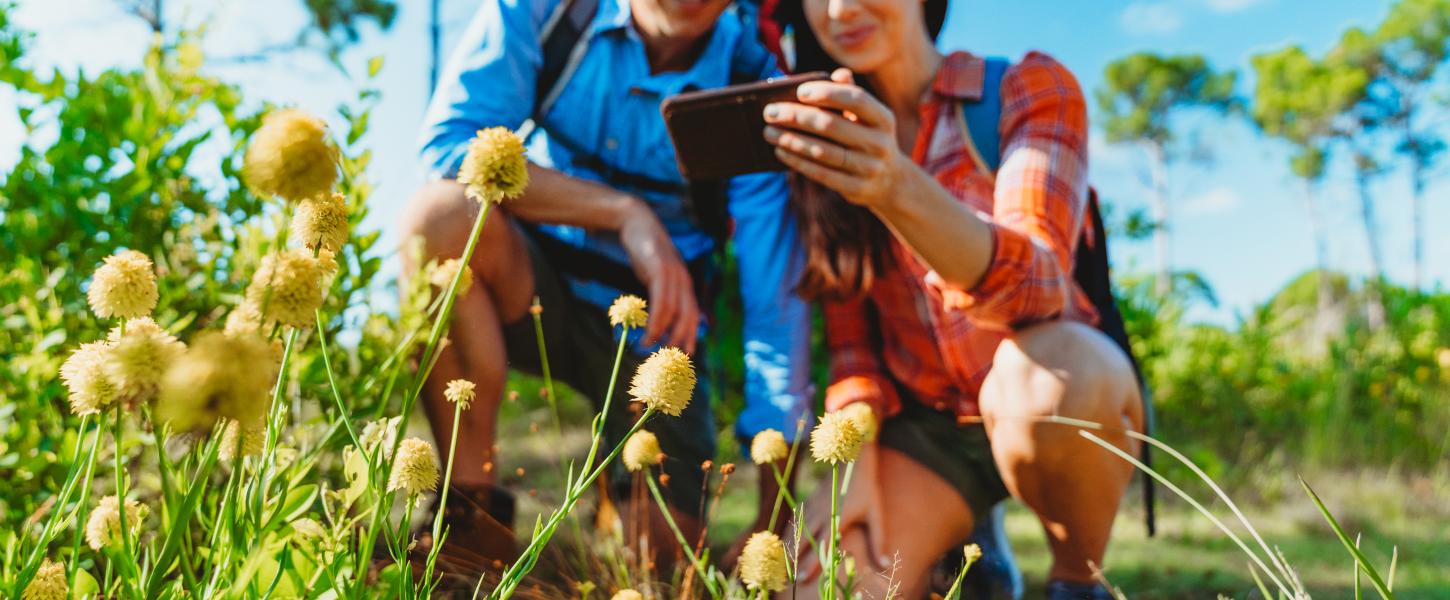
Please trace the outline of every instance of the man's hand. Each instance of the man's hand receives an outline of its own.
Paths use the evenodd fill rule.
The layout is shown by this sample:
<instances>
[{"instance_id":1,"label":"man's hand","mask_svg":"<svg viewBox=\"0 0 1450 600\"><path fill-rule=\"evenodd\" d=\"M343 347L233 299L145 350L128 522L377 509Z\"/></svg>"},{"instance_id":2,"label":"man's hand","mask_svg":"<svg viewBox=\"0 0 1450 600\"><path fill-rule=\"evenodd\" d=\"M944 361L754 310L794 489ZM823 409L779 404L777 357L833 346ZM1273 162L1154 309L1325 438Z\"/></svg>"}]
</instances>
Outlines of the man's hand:
<instances>
[{"instance_id":1,"label":"man's hand","mask_svg":"<svg viewBox=\"0 0 1450 600\"><path fill-rule=\"evenodd\" d=\"M694 354L700 318L700 309L695 295L692 277L669 236L651 209L644 202L634 202L619 227L620 240L628 255L633 269L648 291L649 321L645 329L644 342L647 345L662 341L666 344L678 347L688 354Z\"/></svg>"}]
</instances>

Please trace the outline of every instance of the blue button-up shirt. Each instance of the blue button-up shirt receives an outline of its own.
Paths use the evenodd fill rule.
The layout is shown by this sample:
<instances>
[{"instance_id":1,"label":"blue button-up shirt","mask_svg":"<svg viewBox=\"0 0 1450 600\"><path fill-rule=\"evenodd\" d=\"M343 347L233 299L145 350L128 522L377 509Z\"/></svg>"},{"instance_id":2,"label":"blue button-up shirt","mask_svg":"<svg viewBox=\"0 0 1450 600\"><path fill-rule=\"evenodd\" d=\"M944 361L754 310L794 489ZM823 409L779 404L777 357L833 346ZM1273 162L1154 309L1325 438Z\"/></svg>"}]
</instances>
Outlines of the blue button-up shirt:
<instances>
[{"instance_id":1,"label":"blue button-up shirt","mask_svg":"<svg viewBox=\"0 0 1450 600\"><path fill-rule=\"evenodd\" d=\"M546 115L533 116L538 74L542 67L541 28L559 0L484 0L442 75L425 118L421 140L423 161L434 177L455 177L470 140L481 127L500 126L516 129L532 117L537 124L526 141L530 161L580 178L608 183L605 175L574 159L570 149L589 154L613 168L665 182L684 184L659 107L664 98L686 91L728 85L738 44L759 44L733 7L718 21L701 56L688 71L651 74L643 43L632 24L628 0L602 0L580 43L587 44L584 56ZM809 417L811 396L809 373L809 308L792 290L802 267L796 228L788 210L788 190L783 173L764 173L737 177L728 182L728 211L734 222L733 239L742 292L746 406L734 427L738 436L749 437L768 427L792 436L798 419ZM692 223L684 199L675 193L615 186L639 196L653 208L686 262L713 252L716 241ZM575 226L543 224L542 233L625 264L628 260L615 232L590 232ZM573 294L599 307L608 306L620 292L594 281L568 277ZM559 132L569 143L551 142L549 131ZM777 74L773 61L759 77Z\"/></svg>"}]
</instances>

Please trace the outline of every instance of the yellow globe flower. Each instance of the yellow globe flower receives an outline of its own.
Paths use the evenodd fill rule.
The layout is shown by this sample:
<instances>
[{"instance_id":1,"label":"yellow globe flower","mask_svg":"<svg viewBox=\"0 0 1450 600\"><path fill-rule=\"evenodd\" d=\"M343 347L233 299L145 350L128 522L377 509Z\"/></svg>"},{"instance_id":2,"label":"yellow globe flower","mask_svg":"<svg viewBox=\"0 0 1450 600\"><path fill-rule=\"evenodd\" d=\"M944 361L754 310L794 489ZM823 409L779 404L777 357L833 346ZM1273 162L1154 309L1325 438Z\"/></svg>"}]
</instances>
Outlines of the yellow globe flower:
<instances>
[{"instance_id":1,"label":"yellow globe flower","mask_svg":"<svg viewBox=\"0 0 1450 600\"><path fill-rule=\"evenodd\" d=\"M660 463L664 456L656 435L646 430L640 430L633 434L626 442L621 454L623 462L629 471L635 472Z\"/></svg>"},{"instance_id":2,"label":"yellow globe flower","mask_svg":"<svg viewBox=\"0 0 1450 600\"><path fill-rule=\"evenodd\" d=\"M463 409L467 409L476 396L476 386L473 382L462 379L455 379L448 383L445 390L444 395L449 402L462 405Z\"/></svg>"},{"instance_id":3,"label":"yellow globe flower","mask_svg":"<svg viewBox=\"0 0 1450 600\"><path fill-rule=\"evenodd\" d=\"M117 389L114 383L107 377L105 365L109 353L110 345L106 342L92 342L81 345L65 360L60 369L60 377L68 391L68 397L73 413L77 415L96 414L114 404L117 398Z\"/></svg>"},{"instance_id":4,"label":"yellow globe flower","mask_svg":"<svg viewBox=\"0 0 1450 600\"><path fill-rule=\"evenodd\" d=\"M69 591L64 564L45 559L21 594L22 600L65 600L69 598Z\"/></svg>"},{"instance_id":5,"label":"yellow globe flower","mask_svg":"<svg viewBox=\"0 0 1450 600\"><path fill-rule=\"evenodd\" d=\"M865 441L870 441L875 439L878 429L877 418L871 406L865 402L855 402L840 409L840 412L848 417L862 435Z\"/></svg>"},{"instance_id":6,"label":"yellow globe flower","mask_svg":"<svg viewBox=\"0 0 1450 600\"><path fill-rule=\"evenodd\" d=\"M103 497L97 507L92 510L87 522L84 534L88 546L97 551L114 544L121 543L120 531L120 502L115 495ZM127 529L134 535L141 529L141 524L149 513L149 508L134 500L127 500L125 517Z\"/></svg>"},{"instance_id":7,"label":"yellow globe flower","mask_svg":"<svg viewBox=\"0 0 1450 600\"><path fill-rule=\"evenodd\" d=\"M755 464L763 465L772 463L786 458L789 454L789 448L782 432L774 429L766 429L757 434L753 439L750 450L752 459Z\"/></svg>"},{"instance_id":8,"label":"yellow globe flower","mask_svg":"<svg viewBox=\"0 0 1450 600\"><path fill-rule=\"evenodd\" d=\"M639 592L632 589L625 589L617 592L611 597L611 600L643 600L643 595Z\"/></svg>"},{"instance_id":9,"label":"yellow globe flower","mask_svg":"<svg viewBox=\"0 0 1450 600\"><path fill-rule=\"evenodd\" d=\"M326 123L319 118L297 109L283 109L267 114L262 125L252 136L244 160L243 174L247 184L260 194L280 197L294 202L330 193L338 177L338 151L328 138Z\"/></svg>"},{"instance_id":10,"label":"yellow globe flower","mask_svg":"<svg viewBox=\"0 0 1450 600\"><path fill-rule=\"evenodd\" d=\"M651 354L638 368L632 380L630 394L637 401L643 402L647 407L671 416L679 416L690 402L696 382L696 375L689 356L676 348L666 347Z\"/></svg>"},{"instance_id":11,"label":"yellow globe flower","mask_svg":"<svg viewBox=\"0 0 1450 600\"><path fill-rule=\"evenodd\" d=\"M832 412L823 416L811 435L811 450L816 461L835 464L853 462L857 457L865 439L850 417L840 412Z\"/></svg>"},{"instance_id":12,"label":"yellow globe flower","mask_svg":"<svg viewBox=\"0 0 1450 600\"><path fill-rule=\"evenodd\" d=\"M644 327L648 323L647 302L635 295L624 295L617 298L608 310L608 316L612 326L623 326L627 328L636 329Z\"/></svg>"},{"instance_id":13,"label":"yellow globe flower","mask_svg":"<svg viewBox=\"0 0 1450 600\"><path fill-rule=\"evenodd\" d=\"M265 417L264 419L246 424L233 420L227 420L223 432L219 450L219 456L221 461L226 464L230 464L239 456L243 457L260 455L263 449L267 430Z\"/></svg>"},{"instance_id":14,"label":"yellow globe flower","mask_svg":"<svg viewBox=\"0 0 1450 600\"><path fill-rule=\"evenodd\" d=\"M409 497L414 497L426 491L436 490L440 474L439 467L432 446L427 442L417 438L409 438L402 441L398 449L390 476L388 486L389 491L404 490Z\"/></svg>"},{"instance_id":15,"label":"yellow globe flower","mask_svg":"<svg viewBox=\"0 0 1450 600\"><path fill-rule=\"evenodd\" d=\"M786 562L786 547L777 535L768 531L761 531L753 534L748 540L742 551L739 559L741 580L752 590L763 589L775 592L783 590L787 587L789 579Z\"/></svg>"},{"instance_id":16,"label":"yellow globe flower","mask_svg":"<svg viewBox=\"0 0 1450 600\"><path fill-rule=\"evenodd\" d=\"M109 335L110 347L103 362L103 367L107 380L115 386L117 399L130 407L155 400L161 380L167 369L185 350L185 345L160 327L147 316L128 321L123 335L120 327L114 328Z\"/></svg>"},{"instance_id":17,"label":"yellow globe flower","mask_svg":"<svg viewBox=\"0 0 1450 600\"><path fill-rule=\"evenodd\" d=\"M219 333L208 333L198 336L192 345L170 367L163 378L157 404L157 416L181 432L210 428L219 416L247 423L254 423L263 419L271 402L271 391L277 379L278 367L271 347L258 336L232 336Z\"/></svg>"},{"instance_id":18,"label":"yellow globe flower","mask_svg":"<svg viewBox=\"0 0 1450 600\"><path fill-rule=\"evenodd\" d=\"M335 193L306 198L296 206L290 230L290 235L293 241L309 249L321 248L336 253L347 240L350 226L348 210L344 196Z\"/></svg>"},{"instance_id":19,"label":"yellow globe flower","mask_svg":"<svg viewBox=\"0 0 1450 600\"><path fill-rule=\"evenodd\" d=\"M458 181L465 185L466 196L482 203L497 203L520 196L529 183L525 150L521 139L511 131L501 126L480 130L470 142L458 175Z\"/></svg>"},{"instance_id":20,"label":"yellow globe flower","mask_svg":"<svg viewBox=\"0 0 1450 600\"><path fill-rule=\"evenodd\" d=\"M325 250L316 256L309 250L297 248L264 256L246 291L246 301L260 309L264 323L276 322L298 328L311 327L315 322L315 311L322 303L327 280L334 274L336 266L333 253Z\"/></svg>"},{"instance_id":21,"label":"yellow globe flower","mask_svg":"<svg viewBox=\"0 0 1450 600\"><path fill-rule=\"evenodd\" d=\"M132 250L127 250L104 259L102 266L95 271L88 292L88 301L95 314L102 318L116 317L126 319L148 316L156 305L159 295L152 262L145 254Z\"/></svg>"},{"instance_id":22,"label":"yellow globe flower","mask_svg":"<svg viewBox=\"0 0 1450 600\"><path fill-rule=\"evenodd\" d=\"M460 260L455 257L438 264L433 270L429 280L430 284L443 290L449 287L462 264ZM463 273L457 289L457 293L460 297L466 293L473 283L473 275L471 268L463 267Z\"/></svg>"}]
</instances>

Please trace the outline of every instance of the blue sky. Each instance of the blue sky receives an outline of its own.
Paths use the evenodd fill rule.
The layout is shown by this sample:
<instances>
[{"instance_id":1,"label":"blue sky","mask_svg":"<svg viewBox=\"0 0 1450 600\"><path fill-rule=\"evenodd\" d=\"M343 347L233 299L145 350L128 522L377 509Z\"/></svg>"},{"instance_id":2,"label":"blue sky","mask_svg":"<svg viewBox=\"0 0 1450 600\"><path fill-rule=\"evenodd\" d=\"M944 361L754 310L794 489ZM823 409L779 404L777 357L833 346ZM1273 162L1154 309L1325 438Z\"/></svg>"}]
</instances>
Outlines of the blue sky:
<instances>
[{"instance_id":1,"label":"blue sky","mask_svg":"<svg viewBox=\"0 0 1450 600\"><path fill-rule=\"evenodd\" d=\"M952 6L941 46L1015 57L1032 48L1048 52L1070 67L1089 91L1099 84L1103 67L1113 59L1138 50L1203 53L1217 66L1247 70L1250 55L1296 42L1316 53L1326 50L1349 25L1373 26L1384 13L1389 2L1370 0L995 0L957 0ZM1203 272L1224 302L1218 310L1199 310L1195 316L1224 323L1269 295L1295 275L1312 266L1312 247L1299 187L1288 175L1286 150L1240 123L1196 120L1198 136L1214 151L1213 164L1181 166L1172 172L1172 199L1175 209L1173 253L1176 266ZM343 61L359 72L368 56L383 55L387 61L378 84L384 93L366 142L376 151L371 177L378 183L370 225L387 230L420 178L412 148L428 90L427 1L399 0L400 14L391 33L368 32ZM135 66L150 35L140 20L125 14L116 0L20 0L14 21L38 34L29 59L39 65L91 71L112 66ZM300 0L168 1L171 19L210 24L206 50L213 57L238 55L289 39L305 21ZM299 106L334 119L333 109L355 93L356 85L315 55L291 54L260 64L213 63L210 70L243 86L249 99ZM1367 263L1352 180L1342 164L1328 178L1323 205L1332 231L1331 260L1334 268L1362 273ZM1375 186L1386 262L1391 279L1407 282L1411 272L1407 175L1394 171ZM1093 181L1108 202L1124 207L1143 206L1147 197L1140 176L1143 155L1133 148L1105 146L1095 130L1091 156ZM1450 282L1450 236L1435 235L1450 228L1450 177L1441 177L1430 188L1427 250L1429 276L1443 286ZM13 96L0 91L0 167L13 162L20 133L12 115ZM1118 270L1143 270L1154 265L1149 243L1118 243L1113 249ZM444 0L445 54L460 33L476 2ZM391 248L397 240L390 230L383 241Z\"/></svg>"}]
</instances>

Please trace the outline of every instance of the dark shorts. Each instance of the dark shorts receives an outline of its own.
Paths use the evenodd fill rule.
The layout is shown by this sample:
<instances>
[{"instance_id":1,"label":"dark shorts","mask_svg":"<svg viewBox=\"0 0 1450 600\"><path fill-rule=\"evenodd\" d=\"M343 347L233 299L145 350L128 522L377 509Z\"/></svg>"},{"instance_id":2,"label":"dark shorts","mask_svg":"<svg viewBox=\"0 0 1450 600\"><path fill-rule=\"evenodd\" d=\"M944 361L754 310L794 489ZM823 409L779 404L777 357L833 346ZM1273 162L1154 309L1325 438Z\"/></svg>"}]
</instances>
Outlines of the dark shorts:
<instances>
[{"instance_id":1,"label":"dark shorts","mask_svg":"<svg viewBox=\"0 0 1450 600\"><path fill-rule=\"evenodd\" d=\"M881 445L899 451L939 475L953 487L968 505L975 519L985 515L1000 501L1010 496L996 466L984 426L979 423L959 425L954 414L937 411L918 402L898 386L902 399L902 410L896 415L883 421L878 440Z\"/></svg>"},{"instance_id":2,"label":"dark shorts","mask_svg":"<svg viewBox=\"0 0 1450 600\"><path fill-rule=\"evenodd\" d=\"M536 292L543 310L541 319L551 374L556 381L565 383L592 402L596 411L602 409L618 347L618 332L610 324L605 310L573 296L556 265L552 265L528 232L524 234L533 268ZM716 451L716 433L707 395L703 385L697 385L693 400L678 418L658 414L644 428L657 435L662 450L667 457L662 469L670 478L662 491L671 503L688 514L696 514L701 504L704 475L700 463L714 458ZM633 374L645 357L632 352L627 348L622 359L609 414L606 418L604 444L601 448L601 457L621 441L636 419L628 393ZM535 326L531 316L527 316L503 327L509 367L537 375L542 373ZM627 498L632 480L621 461L615 460L609 472L616 498ZM702 364L702 357L694 356L697 366Z\"/></svg>"}]
</instances>

